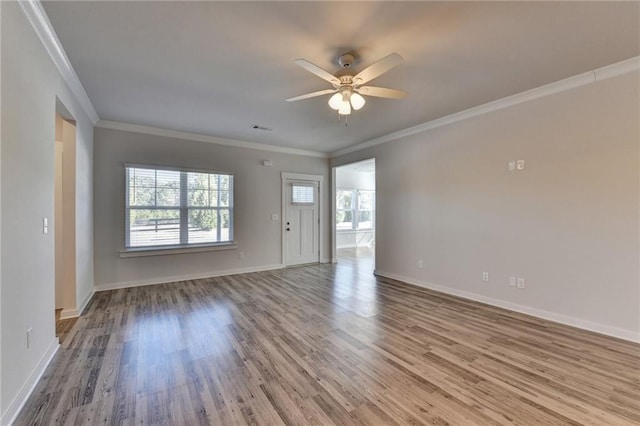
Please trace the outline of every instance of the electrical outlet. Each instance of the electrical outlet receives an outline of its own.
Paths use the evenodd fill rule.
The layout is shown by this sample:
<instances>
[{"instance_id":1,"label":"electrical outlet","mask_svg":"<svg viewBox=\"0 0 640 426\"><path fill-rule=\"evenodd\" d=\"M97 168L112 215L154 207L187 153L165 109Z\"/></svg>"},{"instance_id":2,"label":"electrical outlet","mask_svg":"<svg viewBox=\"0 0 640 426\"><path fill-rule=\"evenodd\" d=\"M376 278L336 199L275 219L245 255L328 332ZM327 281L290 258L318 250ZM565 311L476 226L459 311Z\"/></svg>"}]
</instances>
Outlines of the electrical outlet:
<instances>
[{"instance_id":1,"label":"electrical outlet","mask_svg":"<svg viewBox=\"0 0 640 426\"><path fill-rule=\"evenodd\" d=\"M518 277L517 280L517 287L518 289L522 289L526 288L526 283L525 278Z\"/></svg>"},{"instance_id":2,"label":"electrical outlet","mask_svg":"<svg viewBox=\"0 0 640 426\"><path fill-rule=\"evenodd\" d=\"M417 264L418 268L423 269L424 267L424 263L422 259L418 260Z\"/></svg>"},{"instance_id":3,"label":"electrical outlet","mask_svg":"<svg viewBox=\"0 0 640 426\"><path fill-rule=\"evenodd\" d=\"M32 328L29 328L26 333L26 345L27 349L30 349L31 339Z\"/></svg>"},{"instance_id":4,"label":"electrical outlet","mask_svg":"<svg viewBox=\"0 0 640 426\"><path fill-rule=\"evenodd\" d=\"M514 287L516 287L516 277L512 276L510 276L509 279L509 286Z\"/></svg>"},{"instance_id":5,"label":"electrical outlet","mask_svg":"<svg viewBox=\"0 0 640 426\"><path fill-rule=\"evenodd\" d=\"M516 161L509 161L508 164L508 170L511 171L515 171L516 169Z\"/></svg>"},{"instance_id":6,"label":"electrical outlet","mask_svg":"<svg viewBox=\"0 0 640 426\"><path fill-rule=\"evenodd\" d=\"M243 251L238 251L238 257L241 259L243 259L245 255Z\"/></svg>"},{"instance_id":7,"label":"electrical outlet","mask_svg":"<svg viewBox=\"0 0 640 426\"><path fill-rule=\"evenodd\" d=\"M271 216L271 220L274 221L278 221L279 219L279 215L275 213L274 212Z\"/></svg>"},{"instance_id":8,"label":"electrical outlet","mask_svg":"<svg viewBox=\"0 0 640 426\"><path fill-rule=\"evenodd\" d=\"M483 272L482 275L482 281L487 282L489 281L489 272Z\"/></svg>"}]
</instances>

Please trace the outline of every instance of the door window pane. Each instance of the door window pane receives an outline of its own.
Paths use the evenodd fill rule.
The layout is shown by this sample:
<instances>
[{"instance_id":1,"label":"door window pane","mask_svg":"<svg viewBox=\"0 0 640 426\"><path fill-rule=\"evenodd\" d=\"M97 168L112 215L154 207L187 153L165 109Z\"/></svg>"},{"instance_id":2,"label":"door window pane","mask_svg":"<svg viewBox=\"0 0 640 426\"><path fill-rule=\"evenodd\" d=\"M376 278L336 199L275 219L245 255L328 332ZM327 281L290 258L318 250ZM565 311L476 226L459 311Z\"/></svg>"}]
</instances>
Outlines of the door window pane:
<instances>
[{"instance_id":1,"label":"door window pane","mask_svg":"<svg viewBox=\"0 0 640 426\"><path fill-rule=\"evenodd\" d=\"M292 184L292 204L314 204L315 186L300 185Z\"/></svg>"}]
</instances>

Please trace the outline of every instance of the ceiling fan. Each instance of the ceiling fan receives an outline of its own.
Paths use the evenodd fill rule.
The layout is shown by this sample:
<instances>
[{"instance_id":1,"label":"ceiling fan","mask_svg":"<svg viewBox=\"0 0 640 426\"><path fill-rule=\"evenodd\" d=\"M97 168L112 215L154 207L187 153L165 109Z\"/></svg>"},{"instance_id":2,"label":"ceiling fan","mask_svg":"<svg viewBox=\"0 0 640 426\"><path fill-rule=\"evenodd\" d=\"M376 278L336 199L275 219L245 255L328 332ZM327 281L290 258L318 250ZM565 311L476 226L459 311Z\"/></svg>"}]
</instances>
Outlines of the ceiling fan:
<instances>
[{"instance_id":1,"label":"ceiling fan","mask_svg":"<svg viewBox=\"0 0 640 426\"><path fill-rule=\"evenodd\" d=\"M369 66L355 75L344 75L340 76L334 75L312 63L304 59L298 59L293 62L333 85L333 89L327 89L305 94L287 99L288 102L296 101L334 93L328 102L330 107L338 112L339 116L351 114L351 110L360 110L366 102L362 95L394 99L401 99L407 96L406 92L400 90L364 85L401 63L403 59L398 53L392 53ZM352 53L342 54L338 59L339 65L344 69L351 68L355 59Z\"/></svg>"}]
</instances>

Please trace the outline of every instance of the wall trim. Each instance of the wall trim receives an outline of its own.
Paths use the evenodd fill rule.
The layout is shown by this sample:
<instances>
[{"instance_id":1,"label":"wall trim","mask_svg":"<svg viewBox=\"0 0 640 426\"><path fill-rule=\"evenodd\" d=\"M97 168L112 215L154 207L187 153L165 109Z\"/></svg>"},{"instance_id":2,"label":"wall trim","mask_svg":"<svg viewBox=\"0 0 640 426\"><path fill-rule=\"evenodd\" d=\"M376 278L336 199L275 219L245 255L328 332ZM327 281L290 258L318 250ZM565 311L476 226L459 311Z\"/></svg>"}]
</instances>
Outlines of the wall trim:
<instances>
[{"instance_id":1,"label":"wall trim","mask_svg":"<svg viewBox=\"0 0 640 426\"><path fill-rule=\"evenodd\" d=\"M119 282L96 285L95 292L137 287L142 286L171 283L190 280L203 279L224 276L275 270L284 268L283 264L274 264L255 267L239 268L220 271L214 271L196 274L183 275L166 277L161 277L142 280L137 280L125 282Z\"/></svg>"},{"instance_id":2,"label":"wall trim","mask_svg":"<svg viewBox=\"0 0 640 426\"><path fill-rule=\"evenodd\" d=\"M93 297L95 293L95 289L92 289L84 300L79 309L63 309L60 315L60 319L66 319L79 317L84 311L87 306Z\"/></svg>"},{"instance_id":3,"label":"wall trim","mask_svg":"<svg viewBox=\"0 0 640 426\"><path fill-rule=\"evenodd\" d=\"M5 425L10 425L14 422L43 375L46 369L53 359L59 348L58 338L57 337L53 339L50 345L41 358L38 364L11 403L0 420L0 424Z\"/></svg>"},{"instance_id":4,"label":"wall trim","mask_svg":"<svg viewBox=\"0 0 640 426\"><path fill-rule=\"evenodd\" d=\"M59 320L60 319L61 320L73 318L77 317L80 315L78 309L63 309L60 314Z\"/></svg>"},{"instance_id":5,"label":"wall trim","mask_svg":"<svg viewBox=\"0 0 640 426\"><path fill-rule=\"evenodd\" d=\"M437 284L424 281L377 269L373 272L376 275L442 293L482 303L558 323L636 343L640 343L640 331L636 331L623 329L589 321L578 318L539 309L503 300L489 297Z\"/></svg>"},{"instance_id":6,"label":"wall trim","mask_svg":"<svg viewBox=\"0 0 640 426\"><path fill-rule=\"evenodd\" d=\"M64 80L91 121L94 125L99 121L99 117L69 60L63 47L55 32L51 23L40 1L38 0L20 0L18 2L29 21Z\"/></svg>"},{"instance_id":7,"label":"wall trim","mask_svg":"<svg viewBox=\"0 0 640 426\"><path fill-rule=\"evenodd\" d=\"M565 91L636 71L640 70L640 55L616 63L589 71L516 94L429 121L355 145L331 153L329 158L334 158L351 153L424 132L474 117Z\"/></svg>"},{"instance_id":8,"label":"wall trim","mask_svg":"<svg viewBox=\"0 0 640 426\"><path fill-rule=\"evenodd\" d=\"M129 123L103 120L99 120L95 125L100 128L110 129L179 139L209 143L219 145L273 152L313 157L325 158L329 158L329 154L315 151L287 147L277 146L232 139L223 138L201 134L160 128L151 126L140 125Z\"/></svg>"}]
</instances>

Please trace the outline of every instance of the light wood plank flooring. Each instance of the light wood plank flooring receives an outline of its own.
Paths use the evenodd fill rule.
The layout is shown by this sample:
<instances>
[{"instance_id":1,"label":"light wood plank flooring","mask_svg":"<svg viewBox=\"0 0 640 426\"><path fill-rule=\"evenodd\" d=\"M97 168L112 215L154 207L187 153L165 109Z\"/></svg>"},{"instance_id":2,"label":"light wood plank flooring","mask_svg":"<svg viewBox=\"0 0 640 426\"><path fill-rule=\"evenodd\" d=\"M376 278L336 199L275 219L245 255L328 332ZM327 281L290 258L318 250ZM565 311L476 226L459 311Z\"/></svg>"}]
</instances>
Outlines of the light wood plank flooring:
<instances>
[{"instance_id":1,"label":"light wood plank flooring","mask_svg":"<svg viewBox=\"0 0 640 426\"><path fill-rule=\"evenodd\" d=\"M335 265L320 265L96 293L88 309L69 332L58 353L17 420L16 425L160 424L173 425L294 424L349 425L438 424L468 425L479 424L559 425L564 424L617 425L640 424L640 345L633 344L372 276L370 268L346 261Z\"/></svg>"}]
</instances>

